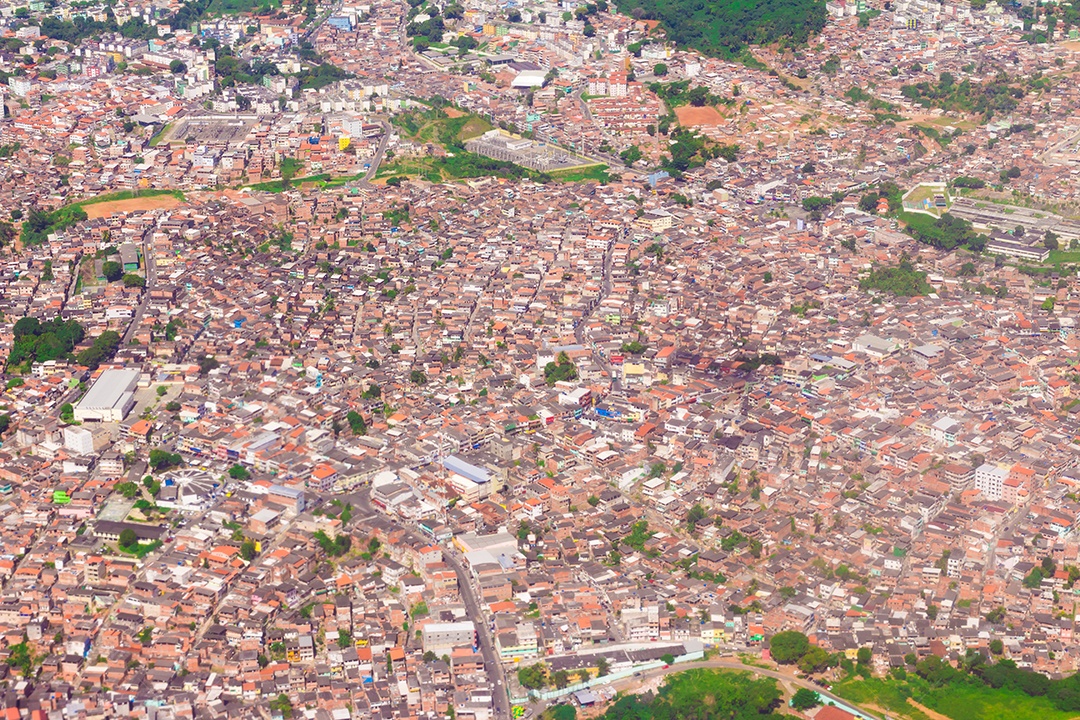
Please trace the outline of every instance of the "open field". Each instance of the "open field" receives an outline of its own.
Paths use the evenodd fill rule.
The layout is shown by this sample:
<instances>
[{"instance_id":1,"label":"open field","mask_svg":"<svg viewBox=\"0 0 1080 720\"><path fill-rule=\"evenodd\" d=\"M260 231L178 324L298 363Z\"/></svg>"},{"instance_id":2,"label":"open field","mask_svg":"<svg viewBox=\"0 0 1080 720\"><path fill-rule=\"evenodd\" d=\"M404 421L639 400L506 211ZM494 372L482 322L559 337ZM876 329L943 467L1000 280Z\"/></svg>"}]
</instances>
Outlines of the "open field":
<instances>
[{"instance_id":1,"label":"open field","mask_svg":"<svg viewBox=\"0 0 1080 720\"><path fill-rule=\"evenodd\" d=\"M455 107L416 110L396 116L392 122L401 130L403 135L416 142L425 143L437 143L447 148L459 145L492 129L492 125L486 120L474 114L463 112Z\"/></svg>"},{"instance_id":2,"label":"open field","mask_svg":"<svg viewBox=\"0 0 1080 720\"><path fill-rule=\"evenodd\" d=\"M89 219L96 219L110 216L116 213L138 211L168 209L177 207L183 203L182 199L170 194L142 197L137 197L85 204L83 208Z\"/></svg>"},{"instance_id":3,"label":"open field","mask_svg":"<svg viewBox=\"0 0 1080 720\"><path fill-rule=\"evenodd\" d=\"M558 182L578 182L590 180L595 180L604 183L609 182L608 165L598 164L594 165L571 168L565 170L553 171L548 173L552 178Z\"/></svg>"},{"instance_id":4,"label":"open field","mask_svg":"<svg viewBox=\"0 0 1080 720\"><path fill-rule=\"evenodd\" d=\"M725 120L724 116L720 114L715 107L706 106L698 107L686 105L675 108L675 113L680 125L687 127L713 126L722 124Z\"/></svg>"},{"instance_id":5,"label":"open field","mask_svg":"<svg viewBox=\"0 0 1080 720\"><path fill-rule=\"evenodd\" d=\"M890 714L914 720L939 720L943 717L952 720L1075 720L1077 714L1060 710L1046 697L1033 697L1016 690L990 687L975 683L954 683L944 687L935 687L912 674L905 682L891 678L851 679L835 684L831 689L835 694L859 703L871 703L888 710Z\"/></svg>"}]
</instances>

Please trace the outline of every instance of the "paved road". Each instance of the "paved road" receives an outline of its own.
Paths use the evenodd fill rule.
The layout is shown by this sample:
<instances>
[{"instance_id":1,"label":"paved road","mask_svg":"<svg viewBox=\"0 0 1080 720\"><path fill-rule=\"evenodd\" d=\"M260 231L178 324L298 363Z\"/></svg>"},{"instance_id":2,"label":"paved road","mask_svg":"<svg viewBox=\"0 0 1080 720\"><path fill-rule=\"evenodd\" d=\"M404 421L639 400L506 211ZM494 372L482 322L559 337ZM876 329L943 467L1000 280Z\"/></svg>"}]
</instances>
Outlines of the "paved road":
<instances>
[{"instance_id":1,"label":"paved road","mask_svg":"<svg viewBox=\"0 0 1080 720\"><path fill-rule=\"evenodd\" d=\"M603 264L601 292L589 309L578 322L574 330L575 339L578 344L585 345L584 334L585 324L599 306L601 302L610 295L612 288L612 274L614 243L606 251ZM616 376L609 361L598 354L594 354L593 358L601 367L611 380L611 391L621 390L621 381Z\"/></svg>"},{"instance_id":2,"label":"paved road","mask_svg":"<svg viewBox=\"0 0 1080 720\"><path fill-rule=\"evenodd\" d=\"M391 127L389 123L381 120L379 122L383 129L383 134L375 154L370 163L370 168L360 181L363 183L369 183L375 176L383 159L391 133Z\"/></svg>"},{"instance_id":3,"label":"paved road","mask_svg":"<svg viewBox=\"0 0 1080 720\"><path fill-rule=\"evenodd\" d=\"M443 559L452 568L457 576L462 599L468 616L476 627L481 653L490 678L495 686L493 691L494 711L495 720L510 720L511 712L504 670L495 650L488 621L477 598L471 577L464 568L455 550L443 548ZM365 514L381 514L370 505L369 489L362 489L351 494L348 499ZM396 518L383 514L383 518L400 527L412 540L430 544L430 539L422 536L410 527L401 523ZM337 495L342 501L346 501L345 497Z\"/></svg>"},{"instance_id":4,"label":"paved road","mask_svg":"<svg viewBox=\"0 0 1080 720\"><path fill-rule=\"evenodd\" d=\"M152 250L148 244L144 242L142 246L143 259L146 270L146 282L140 302L122 339L121 347L127 346L140 325L142 318L149 303L150 293L157 283L157 271L153 256Z\"/></svg>"},{"instance_id":5,"label":"paved road","mask_svg":"<svg viewBox=\"0 0 1080 720\"><path fill-rule=\"evenodd\" d=\"M322 26L329 18L341 10L344 4L344 0L340 0L340 2L336 3L333 8L310 26L301 36L301 41L310 39Z\"/></svg>"}]
</instances>

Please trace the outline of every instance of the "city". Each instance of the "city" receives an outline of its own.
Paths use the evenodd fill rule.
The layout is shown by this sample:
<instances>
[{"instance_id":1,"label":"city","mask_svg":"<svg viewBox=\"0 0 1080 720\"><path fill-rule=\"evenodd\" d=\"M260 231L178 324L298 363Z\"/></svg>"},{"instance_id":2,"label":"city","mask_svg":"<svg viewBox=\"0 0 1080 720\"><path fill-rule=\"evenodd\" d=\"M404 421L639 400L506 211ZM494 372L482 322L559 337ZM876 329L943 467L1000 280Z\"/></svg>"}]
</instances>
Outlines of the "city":
<instances>
[{"instance_id":1,"label":"city","mask_svg":"<svg viewBox=\"0 0 1080 720\"><path fill-rule=\"evenodd\" d=\"M235 718L538 720L802 717L818 720L1067 719L1080 713L1080 647L1074 639L1080 563L1080 15L1073 5L975 0L795 0L733 20L732 3L439 0L14 2L0 6L0 575L0 712L12 720Z\"/></svg>"}]
</instances>

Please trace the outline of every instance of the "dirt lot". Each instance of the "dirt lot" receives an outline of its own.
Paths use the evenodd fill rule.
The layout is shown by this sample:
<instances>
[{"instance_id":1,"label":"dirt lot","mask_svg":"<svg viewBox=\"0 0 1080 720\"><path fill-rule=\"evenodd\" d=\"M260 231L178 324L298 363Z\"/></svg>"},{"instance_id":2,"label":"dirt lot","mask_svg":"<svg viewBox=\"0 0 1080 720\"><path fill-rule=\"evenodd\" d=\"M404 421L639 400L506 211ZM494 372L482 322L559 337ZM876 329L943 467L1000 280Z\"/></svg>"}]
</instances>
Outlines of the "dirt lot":
<instances>
[{"instance_id":1,"label":"dirt lot","mask_svg":"<svg viewBox=\"0 0 1080 720\"><path fill-rule=\"evenodd\" d=\"M682 106L675 109L676 116L680 125L687 127L713 126L722 124L725 119L714 107L704 107Z\"/></svg>"},{"instance_id":2,"label":"dirt lot","mask_svg":"<svg viewBox=\"0 0 1080 720\"><path fill-rule=\"evenodd\" d=\"M447 107L443 109L449 118L456 118L464 116L465 113L455 108L451 107Z\"/></svg>"},{"instance_id":3,"label":"dirt lot","mask_svg":"<svg viewBox=\"0 0 1080 720\"><path fill-rule=\"evenodd\" d=\"M107 217L117 213L141 210L172 209L181 205L182 201L173 195L161 195L149 197L135 198L98 203L82 206L89 219L94 219Z\"/></svg>"}]
</instances>

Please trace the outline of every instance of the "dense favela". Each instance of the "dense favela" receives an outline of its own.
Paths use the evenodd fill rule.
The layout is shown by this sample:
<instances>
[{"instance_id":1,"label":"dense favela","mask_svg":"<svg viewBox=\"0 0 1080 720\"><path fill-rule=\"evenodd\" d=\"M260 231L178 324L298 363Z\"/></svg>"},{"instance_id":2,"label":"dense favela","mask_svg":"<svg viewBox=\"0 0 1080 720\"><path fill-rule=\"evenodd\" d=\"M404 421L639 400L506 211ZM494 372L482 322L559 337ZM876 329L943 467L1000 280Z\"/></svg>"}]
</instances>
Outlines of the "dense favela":
<instances>
[{"instance_id":1,"label":"dense favela","mask_svg":"<svg viewBox=\"0 0 1080 720\"><path fill-rule=\"evenodd\" d=\"M1070 720L1080 715L1080 639L1075 637L1080 584L1080 5L1064 0L153 0L0 0L0 719L286 720Z\"/></svg>"}]
</instances>

